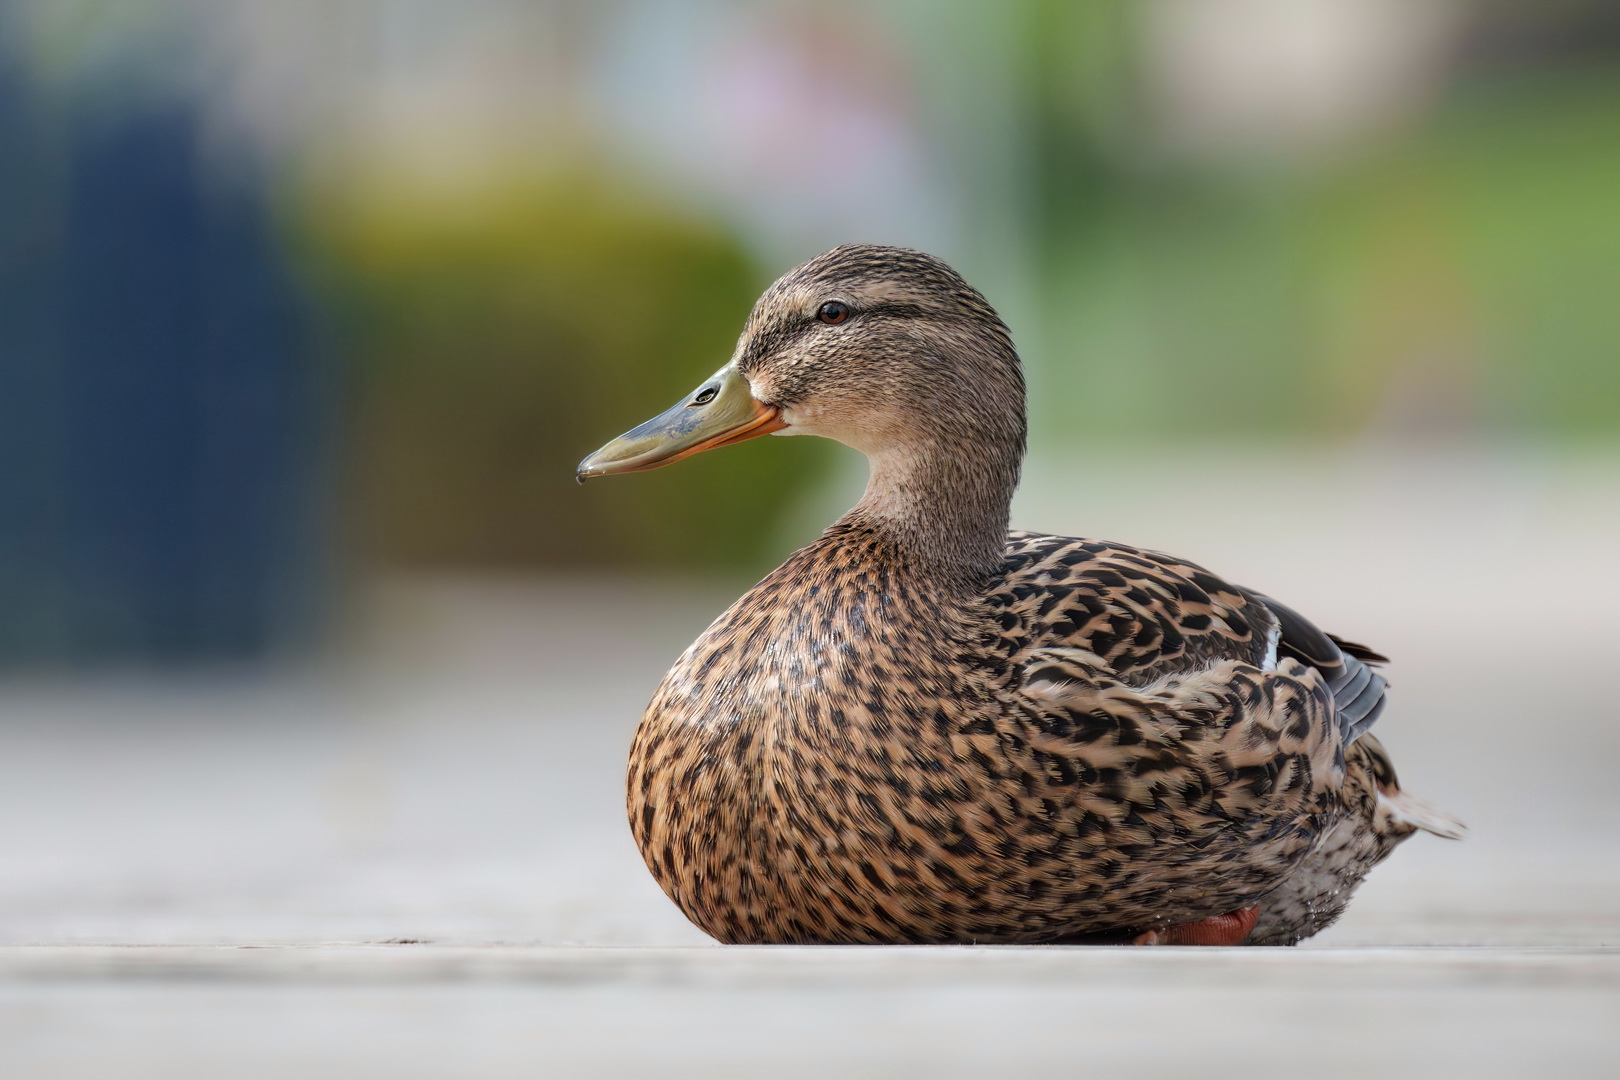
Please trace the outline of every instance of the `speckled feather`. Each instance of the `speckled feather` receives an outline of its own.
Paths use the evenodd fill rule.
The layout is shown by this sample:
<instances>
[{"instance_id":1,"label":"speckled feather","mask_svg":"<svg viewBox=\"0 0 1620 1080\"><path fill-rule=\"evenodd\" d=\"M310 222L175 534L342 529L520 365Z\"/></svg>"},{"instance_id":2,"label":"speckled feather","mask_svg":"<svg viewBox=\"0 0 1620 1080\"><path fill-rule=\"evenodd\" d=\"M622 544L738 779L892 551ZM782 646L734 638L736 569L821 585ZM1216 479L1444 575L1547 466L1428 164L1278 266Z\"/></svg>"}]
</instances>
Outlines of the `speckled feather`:
<instances>
[{"instance_id":1,"label":"speckled feather","mask_svg":"<svg viewBox=\"0 0 1620 1080\"><path fill-rule=\"evenodd\" d=\"M1327 637L1290 609L1174 558L1117 544L1006 531L1006 511L1023 446L1022 384L1009 336L984 300L937 259L895 249L850 246L825 255L777 282L756 307L735 359L759 399L781 409L795 427L850 441L873 459L873 479L860 505L737 601L675 663L647 710L630 754L629 809L633 834L658 882L697 926L724 942L1053 942L1158 929L1260 905L1253 943L1292 943L1330 924L1366 871L1418 825L1445 832L1401 796L1383 748L1361 733L1381 710L1384 684L1360 658L1377 655ZM827 295L849 304L866 323L834 337L803 318Z\"/></svg>"}]
</instances>

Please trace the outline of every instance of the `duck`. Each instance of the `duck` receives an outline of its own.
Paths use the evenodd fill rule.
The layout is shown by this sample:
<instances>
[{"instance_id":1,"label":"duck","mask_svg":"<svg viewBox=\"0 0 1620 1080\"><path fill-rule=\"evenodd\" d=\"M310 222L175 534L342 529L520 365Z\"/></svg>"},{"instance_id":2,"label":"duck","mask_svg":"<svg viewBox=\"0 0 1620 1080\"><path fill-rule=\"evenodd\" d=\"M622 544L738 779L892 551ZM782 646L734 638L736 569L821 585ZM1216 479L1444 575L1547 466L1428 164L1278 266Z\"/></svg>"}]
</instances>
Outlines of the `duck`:
<instances>
[{"instance_id":1,"label":"duck","mask_svg":"<svg viewBox=\"0 0 1620 1080\"><path fill-rule=\"evenodd\" d=\"M626 801L632 834L654 879L697 927L724 944L979 944L1294 945L1334 923L1369 870L1417 831L1457 838L1461 824L1402 791L1385 747L1369 732L1386 704L1385 656L1322 631L1288 606L1178 558L1129 545L1008 529L1026 441L1025 381L1010 331L984 296L941 259L906 248L850 243L783 274L755 303L730 361L675 405L582 460L578 480L643 471L767 434L824 436L865 454L870 477L856 506L743 595L680 656L655 692L631 742Z\"/></svg>"}]
</instances>

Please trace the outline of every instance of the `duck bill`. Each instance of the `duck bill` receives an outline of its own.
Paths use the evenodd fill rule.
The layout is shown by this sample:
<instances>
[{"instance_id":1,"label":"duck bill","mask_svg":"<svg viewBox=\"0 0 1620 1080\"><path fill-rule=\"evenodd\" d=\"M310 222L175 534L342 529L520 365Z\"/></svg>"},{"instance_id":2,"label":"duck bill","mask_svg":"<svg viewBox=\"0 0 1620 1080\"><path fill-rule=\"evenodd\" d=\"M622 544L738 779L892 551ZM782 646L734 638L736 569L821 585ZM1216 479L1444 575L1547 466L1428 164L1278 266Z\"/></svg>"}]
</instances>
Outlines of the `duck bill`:
<instances>
[{"instance_id":1,"label":"duck bill","mask_svg":"<svg viewBox=\"0 0 1620 1080\"><path fill-rule=\"evenodd\" d=\"M583 460L575 474L580 483L592 477L644 471L664 466L705 450L742 441L786 428L776 408L755 400L746 379L729 366L717 373L675 406L617 438Z\"/></svg>"}]
</instances>

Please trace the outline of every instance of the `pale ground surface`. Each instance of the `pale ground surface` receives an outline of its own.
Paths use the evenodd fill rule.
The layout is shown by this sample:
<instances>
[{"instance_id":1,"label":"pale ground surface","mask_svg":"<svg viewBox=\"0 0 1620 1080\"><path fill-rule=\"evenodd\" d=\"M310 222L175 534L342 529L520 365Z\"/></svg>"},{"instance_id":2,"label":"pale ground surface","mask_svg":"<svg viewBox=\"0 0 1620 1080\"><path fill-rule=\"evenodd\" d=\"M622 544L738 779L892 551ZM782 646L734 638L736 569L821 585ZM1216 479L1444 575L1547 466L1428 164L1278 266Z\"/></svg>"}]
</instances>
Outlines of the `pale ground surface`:
<instances>
[{"instance_id":1,"label":"pale ground surface","mask_svg":"<svg viewBox=\"0 0 1620 1080\"><path fill-rule=\"evenodd\" d=\"M414 581L379 590L345 660L292 677L6 685L0 697L0 1077L442 1077L1195 1076L1620 1076L1620 726L1609 684L1620 617L1620 470L1613 459L1573 464L1479 456L1407 460L1212 458L1197 480L1124 467L1080 493L1037 466L1017 523L1170 549L1288 601L1329 628L1393 654L1394 703L1379 726L1409 788L1469 821L1474 834L1461 844L1419 836L1376 872L1343 923L1301 949L748 949L715 947L686 923L646 876L622 823L622 762L631 727L663 668L737 588L620 582ZM1130 493L1158 486L1179 510L1157 514Z\"/></svg>"}]
</instances>

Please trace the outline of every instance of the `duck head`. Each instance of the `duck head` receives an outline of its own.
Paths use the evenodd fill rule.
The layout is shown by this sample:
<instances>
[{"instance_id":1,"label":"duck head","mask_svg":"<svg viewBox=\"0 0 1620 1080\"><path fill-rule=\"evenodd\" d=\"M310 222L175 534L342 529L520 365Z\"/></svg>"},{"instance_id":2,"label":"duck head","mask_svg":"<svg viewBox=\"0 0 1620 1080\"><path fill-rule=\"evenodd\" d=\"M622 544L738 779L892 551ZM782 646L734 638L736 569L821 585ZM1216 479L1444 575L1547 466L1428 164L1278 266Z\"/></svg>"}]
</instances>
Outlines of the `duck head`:
<instances>
[{"instance_id":1,"label":"duck head","mask_svg":"<svg viewBox=\"0 0 1620 1080\"><path fill-rule=\"evenodd\" d=\"M847 444L874 459L909 459L954 453L1011 455L1014 476L1024 437L1024 386L1009 332L984 297L941 260L913 250L871 245L844 245L808 261L773 283L753 308L731 360L670 409L617 438L579 463L577 479L654 469L708 449L771 433L820 435Z\"/></svg>"}]
</instances>

